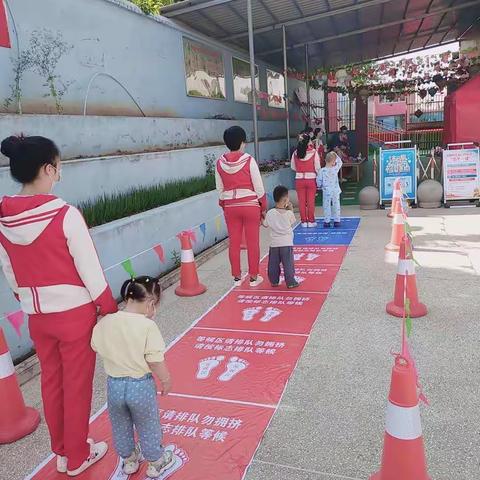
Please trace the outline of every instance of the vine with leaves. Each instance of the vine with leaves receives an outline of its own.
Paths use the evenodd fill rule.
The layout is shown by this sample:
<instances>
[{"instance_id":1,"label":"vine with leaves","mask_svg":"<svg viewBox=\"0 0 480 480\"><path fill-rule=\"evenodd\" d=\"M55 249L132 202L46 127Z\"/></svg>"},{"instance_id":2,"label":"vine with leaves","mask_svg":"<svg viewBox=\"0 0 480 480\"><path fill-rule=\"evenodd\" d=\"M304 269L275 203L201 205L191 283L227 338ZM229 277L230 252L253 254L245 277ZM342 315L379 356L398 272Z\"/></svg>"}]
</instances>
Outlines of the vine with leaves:
<instances>
[{"instance_id":1,"label":"vine with leaves","mask_svg":"<svg viewBox=\"0 0 480 480\"><path fill-rule=\"evenodd\" d=\"M4 106L7 110L14 102L17 106L17 113L22 113L21 105L22 91L21 84L26 72L31 71L41 76L44 80L43 86L47 88L47 92L43 97L52 97L55 103L56 112L60 114L63 112L62 99L73 81L63 81L61 77L57 72L57 68L62 57L72 50L73 46L64 41L61 32L53 33L47 29L33 31L30 38L28 48L20 52L18 56L12 59L14 77L13 82L10 86L11 92L10 96L4 101Z\"/></svg>"}]
</instances>

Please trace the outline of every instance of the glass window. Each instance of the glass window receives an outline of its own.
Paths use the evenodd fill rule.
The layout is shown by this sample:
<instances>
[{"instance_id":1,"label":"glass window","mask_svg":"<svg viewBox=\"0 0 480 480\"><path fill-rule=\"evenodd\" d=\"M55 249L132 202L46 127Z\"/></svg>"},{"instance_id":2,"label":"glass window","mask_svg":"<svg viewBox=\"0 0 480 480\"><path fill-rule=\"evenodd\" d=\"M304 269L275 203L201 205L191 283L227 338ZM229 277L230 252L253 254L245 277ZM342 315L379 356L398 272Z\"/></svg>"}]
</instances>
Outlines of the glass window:
<instances>
[{"instance_id":1,"label":"glass window","mask_svg":"<svg viewBox=\"0 0 480 480\"><path fill-rule=\"evenodd\" d=\"M184 38L184 51L186 82L187 95L190 96L226 100L224 64L222 52L213 49L200 43Z\"/></svg>"},{"instance_id":2,"label":"glass window","mask_svg":"<svg viewBox=\"0 0 480 480\"><path fill-rule=\"evenodd\" d=\"M285 91L284 76L281 74L267 69L267 82L268 104L269 107L280 108L285 108Z\"/></svg>"},{"instance_id":3,"label":"glass window","mask_svg":"<svg viewBox=\"0 0 480 480\"><path fill-rule=\"evenodd\" d=\"M233 80L234 94L234 100L238 102L247 103L252 103L251 79L250 72L250 63L235 57L232 57ZM258 67L255 65L255 84L257 92L259 91L259 74Z\"/></svg>"}]
</instances>

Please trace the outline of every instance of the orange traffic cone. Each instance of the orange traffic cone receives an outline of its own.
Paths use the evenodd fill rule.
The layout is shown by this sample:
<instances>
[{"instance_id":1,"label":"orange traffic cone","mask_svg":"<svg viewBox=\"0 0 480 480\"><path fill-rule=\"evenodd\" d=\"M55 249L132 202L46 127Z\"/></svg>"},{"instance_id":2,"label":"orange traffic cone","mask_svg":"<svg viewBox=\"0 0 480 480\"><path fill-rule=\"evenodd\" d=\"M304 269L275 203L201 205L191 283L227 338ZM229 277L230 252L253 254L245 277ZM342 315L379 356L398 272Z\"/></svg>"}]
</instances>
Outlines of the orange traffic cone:
<instances>
[{"instance_id":1,"label":"orange traffic cone","mask_svg":"<svg viewBox=\"0 0 480 480\"><path fill-rule=\"evenodd\" d=\"M180 285L175 289L175 293L179 296L194 296L202 294L206 291L206 287L199 282L191 242L191 238L194 238L193 232L184 231L178 235L181 243L181 260Z\"/></svg>"},{"instance_id":2,"label":"orange traffic cone","mask_svg":"<svg viewBox=\"0 0 480 480\"><path fill-rule=\"evenodd\" d=\"M402 194L401 189L401 183L399 178L397 178L394 183L393 188L392 203L390 212L386 215L390 218L393 218L395 214L399 214L402 213L401 198Z\"/></svg>"},{"instance_id":3,"label":"orange traffic cone","mask_svg":"<svg viewBox=\"0 0 480 480\"><path fill-rule=\"evenodd\" d=\"M403 317L405 314L405 298L409 299L410 307L410 317L414 318L421 317L427 314L427 309L425 305L419 301L416 282L415 265L411 255L412 249L411 243L408 236L405 234L401 242L398 264L398 268L395 285L394 300L388 303L386 307L387 313L397 317Z\"/></svg>"},{"instance_id":4,"label":"orange traffic cone","mask_svg":"<svg viewBox=\"0 0 480 480\"><path fill-rule=\"evenodd\" d=\"M427 471L422 432L415 371L412 363L399 354L395 360L395 364L392 370L391 383L386 414L386 421L383 452L381 468L379 472L370 476L370 480L430 480Z\"/></svg>"},{"instance_id":5,"label":"orange traffic cone","mask_svg":"<svg viewBox=\"0 0 480 480\"><path fill-rule=\"evenodd\" d=\"M405 234L405 230L404 219L402 213L397 213L393 215L392 224L392 229L390 242L385 246L385 249L391 251L399 251L400 247L401 240Z\"/></svg>"},{"instance_id":6,"label":"orange traffic cone","mask_svg":"<svg viewBox=\"0 0 480 480\"><path fill-rule=\"evenodd\" d=\"M242 238L240 247L242 251L247 249L246 240L245 232L245 228L242 228Z\"/></svg>"},{"instance_id":7,"label":"orange traffic cone","mask_svg":"<svg viewBox=\"0 0 480 480\"><path fill-rule=\"evenodd\" d=\"M30 407L26 407L24 401L16 376L10 353L4 335L3 331L0 327L0 396L2 400L0 404L0 444L12 443L20 439L33 432L39 424L40 418L39 412Z\"/></svg>"}]
</instances>

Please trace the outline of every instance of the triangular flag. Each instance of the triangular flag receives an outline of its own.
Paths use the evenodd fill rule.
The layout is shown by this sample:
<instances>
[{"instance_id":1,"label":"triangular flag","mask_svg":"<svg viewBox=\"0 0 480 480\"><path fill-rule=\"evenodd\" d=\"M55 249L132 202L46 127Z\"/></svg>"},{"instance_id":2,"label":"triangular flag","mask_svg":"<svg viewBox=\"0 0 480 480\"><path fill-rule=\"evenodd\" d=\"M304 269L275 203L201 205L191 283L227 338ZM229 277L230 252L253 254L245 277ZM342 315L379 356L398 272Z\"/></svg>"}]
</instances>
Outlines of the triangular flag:
<instances>
[{"instance_id":1,"label":"triangular flag","mask_svg":"<svg viewBox=\"0 0 480 480\"><path fill-rule=\"evenodd\" d=\"M155 247L154 245L154 250L157 255L159 259L162 263L165 263L165 257L163 247L160 245L156 245Z\"/></svg>"},{"instance_id":2,"label":"triangular flag","mask_svg":"<svg viewBox=\"0 0 480 480\"><path fill-rule=\"evenodd\" d=\"M122 261L122 265L125 270L130 276L132 278L136 277L135 273L133 270L131 259L128 259L123 262Z\"/></svg>"},{"instance_id":3,"label":"triangular flag","mask_svg":"<svg viewBox=\"0 0 480 480\"><path fill-rule=\"evenodd\" d=\"M222 224L221 219L221 215L215 217L215 224L217 232L220 232L221 230L221 226Z\"/></svg>"},{"instance_id":4,"label":"triangular flag","mask_svg":"<svg viewBox=\"0 0 480 480\"><path fill-rule=\"evenodd\" d=\"M24 323L24 312L20 310L19 311L8 313L6 316L7 319L16 332L19 337L21 337L21 328Z\"/></svg>"},{"instance_id":5,"label":"triangular flag","mask_svg":"<svg viewBox=\"0 0 480 480\"><path fill-rule=\"evenodd\" d=\"M205 240L206 230L206 223L202 223L199 228L200 228L201 231L203 236L202 239L203 242Z\"/></svg>"}]
</instances>

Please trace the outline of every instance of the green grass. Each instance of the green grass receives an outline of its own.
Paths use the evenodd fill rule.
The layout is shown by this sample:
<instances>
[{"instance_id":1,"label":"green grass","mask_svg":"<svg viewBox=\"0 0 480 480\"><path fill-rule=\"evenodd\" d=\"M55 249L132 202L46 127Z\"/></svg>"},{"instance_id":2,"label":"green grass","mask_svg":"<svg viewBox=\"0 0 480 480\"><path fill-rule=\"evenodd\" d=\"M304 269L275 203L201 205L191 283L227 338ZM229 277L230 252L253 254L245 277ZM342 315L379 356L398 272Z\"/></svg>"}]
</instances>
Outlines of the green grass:
<instances>
[{"instance_id":1,"label":"green grass","mask_svg":"<svg viewBox=\"0 0 480 480\"><path fill-rule=\"evenodd\" d=\"M80 204L79 208L82 212L89 227L93 227L133 215L203 193L210 191L215 189L215 180L213 175L202 177L196 177L186 180L176 181L149 187L136 188L126 192L113 195L104 196Z\"/></svg>"}]
</instances>

